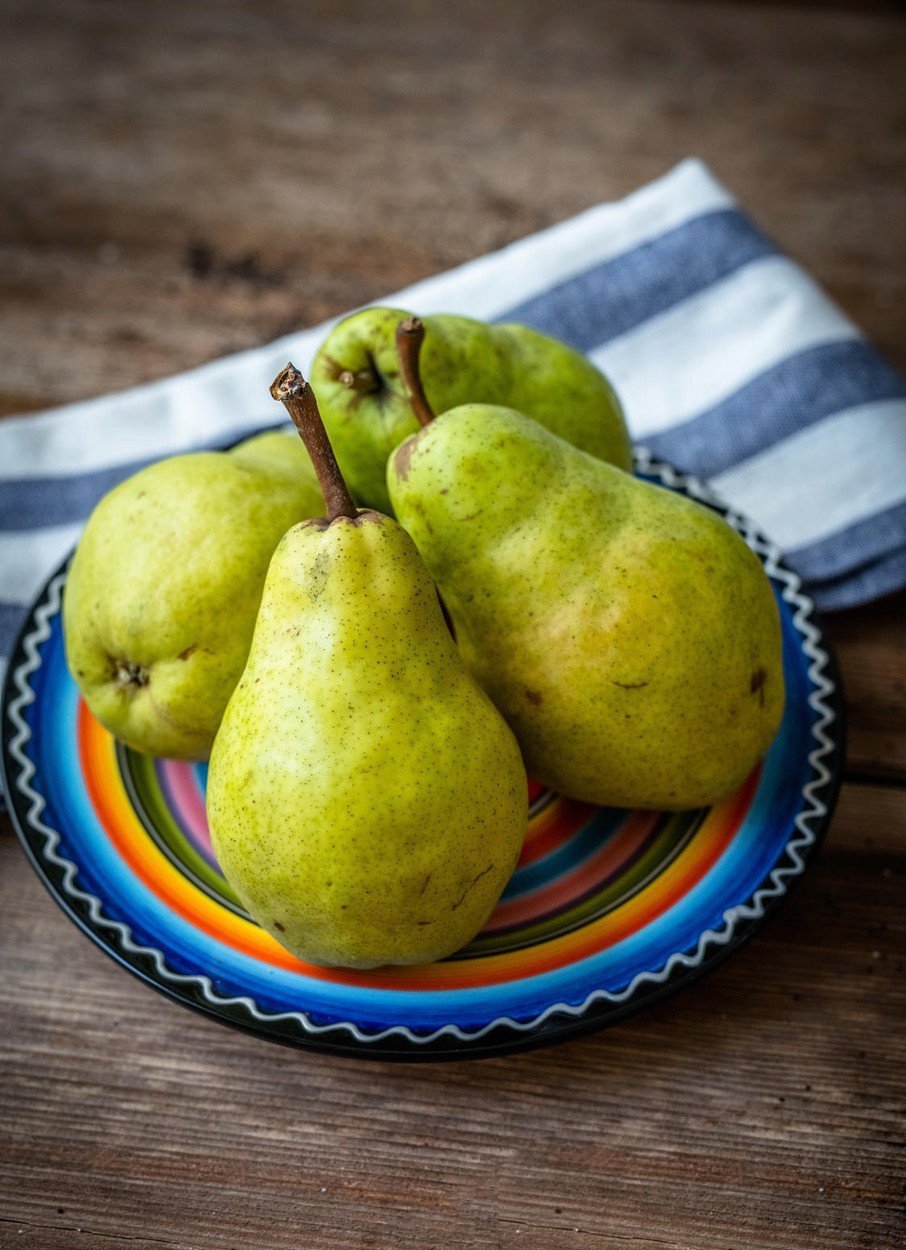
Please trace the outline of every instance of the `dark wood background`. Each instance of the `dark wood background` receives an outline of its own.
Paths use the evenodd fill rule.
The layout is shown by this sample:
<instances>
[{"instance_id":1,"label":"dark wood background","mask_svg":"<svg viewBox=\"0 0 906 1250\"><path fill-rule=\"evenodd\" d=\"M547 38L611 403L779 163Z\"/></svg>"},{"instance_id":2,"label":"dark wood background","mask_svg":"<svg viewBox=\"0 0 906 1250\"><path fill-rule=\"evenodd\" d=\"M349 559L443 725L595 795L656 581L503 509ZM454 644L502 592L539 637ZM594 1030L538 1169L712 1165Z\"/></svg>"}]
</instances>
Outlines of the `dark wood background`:
<instances>
[{"instance_id":1,"label":"dark wood background","mask_svg":"<svg viewBox=\"0 0 906 1250\"><path fill-rule=\"evenodd\" d=\"M314 322L637 187L691 152L707 159L768 230L812 271L901 367L906 367L906 26L893 4L702 4L675 0L371 3L8 0L3 8L0 413L25 411L158 377ZM272 1048L204 1021L142 988L81 937L42 891L3 820L0 861L0 1248L107 1250L438 1246L714 1250L902 1245L904 1007L902 881L906 808L904 597L832 619L852 721L848 777L825 850L778 918L713 976L629 1024L556 1049L482 1063L414 1068L355 1063Z\"/></svg>"}]
</instances>

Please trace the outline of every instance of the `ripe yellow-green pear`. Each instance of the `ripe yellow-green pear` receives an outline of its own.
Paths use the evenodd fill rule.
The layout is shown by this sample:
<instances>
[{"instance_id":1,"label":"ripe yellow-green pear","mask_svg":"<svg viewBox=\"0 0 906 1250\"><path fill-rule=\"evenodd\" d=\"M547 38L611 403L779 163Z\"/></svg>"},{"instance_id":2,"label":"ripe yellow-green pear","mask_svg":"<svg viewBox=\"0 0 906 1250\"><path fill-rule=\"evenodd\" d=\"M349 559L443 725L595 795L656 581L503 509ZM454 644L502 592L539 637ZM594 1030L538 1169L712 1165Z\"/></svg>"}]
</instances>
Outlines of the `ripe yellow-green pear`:
<instances>
[{"instance_id":1,"label":"ripe yellow-green pear","mask_svg":"<svg viewBox=\"0 0 906 1250\"><path fill-rule=\"evenodd\" d=\"M359 967L426 962L454 953L482 928L516 865L527 822L527 781L516 740L491 702L467 672L445 624L435 587L410 538L394 520L373 511L356 511L337 468L310 388L290 364L271 387L298 424L323 486L328 518L298 523L281 541L270 564L248 662L224 715L209 765L207 803L214 848L227 878L251 914L286 948L310 963Z\"/></svg>"},{"instance_id":2,"label":"ripe yellow-green pear","mask_svg":"<svg viewBox=\"0 0 906 1250\"><path fill-rule=\"evenodd\" d=\"M441 591L464 660L515 731L530 776L572 797L610 806L679 809L710 804L738 786L772 743L785 704L779 616L769 581L754 553L720 515L686 498L634 478L576 449L520 412L471 403L438 416L396 451L388 467L388 485L397 516L412 536ZM401 353L413 392L417 392L418 322L401 331Z\"/></svg>"},{"instance_id":3,"label":"ripe yellow-green pear","mask_svg":"<svg viewBox=\"0 0 906 1250\"><path fill-rule=\"evenodd\" d=\"M607 379L584 355L556 340L518 324L490 325L467 317L441 314L424 318L428 333L420 369L427 398L438 413L468 401L501 404L521 410L581 449L628 470L632 465L631 447L620 403ZM395 342L396 328L409 314L390 308L366 308L343 320L331 331L313 362L311 380L331 439L351 489L360 501L386 512L391 508L386 486L386 466L389 453L418 428L417 417L399 373Z\"/></svg>"},{"instance_id":4,"label":"ripe yellow-green pear","mask_svg":"<svg viewBox=\"0 0 906 1250\"><path fill-rule=\"evenodd\" d=\"M71 566L64 595L63 618L68 665L92 712L115 736L142 753L189 759L207 758L224 709L245 664L267 567L276 545L289 526L323 509L321 494L308 458L297 437L278 431L258 435L230 451L184 454L157 462L119 484L101 500L90 517Z\"/></svg>"}]
</instances>

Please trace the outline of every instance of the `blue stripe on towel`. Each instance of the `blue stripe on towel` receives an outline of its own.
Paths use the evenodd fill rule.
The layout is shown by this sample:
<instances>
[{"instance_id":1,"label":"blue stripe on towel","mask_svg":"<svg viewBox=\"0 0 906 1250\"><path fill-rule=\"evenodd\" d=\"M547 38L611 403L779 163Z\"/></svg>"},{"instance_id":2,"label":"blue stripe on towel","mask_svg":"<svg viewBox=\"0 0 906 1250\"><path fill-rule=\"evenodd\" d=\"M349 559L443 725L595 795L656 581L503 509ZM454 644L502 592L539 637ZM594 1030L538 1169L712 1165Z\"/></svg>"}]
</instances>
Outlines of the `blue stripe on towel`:
<instances>
[{"instance_id":1,"label":"blue stripe on towel","mask_svg":"<svg viewBox=\"0 0 906 1250\"><path fill-rule=\"evenodd\" d=\"M97 502L118 483L162 457L152 456L109 468L75 475L0 481L0 531L17 531L23 529L23 520L33 528L48 527L78 522L86 519ZM172 454L184 454L232 445L258 433L265 432L260 425L246 428L231 435L228 441L208 442Z\"/></svg>"},{"instance_id":2,"label":"blue stripe on towel","mask_svg":"<svg viewBox=\"0 0 906 1250\"><path fill-rule=\"evenodd\" d=\"M508 311L496 320L519 322L564 341L585 353L631 330L755 260L776 254L777 248L737 209L721 209L698 217L654 239L568 279Z\"/></svg>"},{"instance_id":3,"label":"blue stripe on towel","mask_svg":"<svg viewBox=\"0 0 906 1250\"><path fill-rule=\"evenodd\" d=\"M807 349L774 366L710 409L677 426L645 439L646 445L655 455L706 478L724 471L788 437L832 415L864 403L906 397L906 382L864 341L851 339Z\"/></svg>"},{"instance_id":4,"label":"blue stripe on towel","mask_svg":"<svg viewBox=\"0 0 906 1250\"><path fill-rule=\"evenodd\" d=\"M902 548L854 572L848 573L838 579L813 587L810 592L817 606L823 611L838 611L867 603L899 590L906 584L906 548Z\"/></svg>"},{"instance_id":5,"label":"blue stripe on towel","mask_svg":"<svg viewBox=\"0 0 906 1250\"><path fill-rule=\"evenodd\" d=\"M838 530L824 539L788 552L789 561L807 582L831 581L846 574L851 567L852 551L873 551L878 560L887 558L902 549L906 532L906 503L899 503L879 513L868 516L843 529Z\"/></svg>"},{"instance_id":6,"label":"blue stripe on towel","mask_svg":"<svg viewBox=\"0 0 906 1250\"><path fill-rule=\"evenodd\" d=\"M77 522L86 518L100 498L120 482L159 457L153 457L69 477L35 478L4 482L0 488L0 530L21 530L24 518L28 518L34 528L55 526Z\"/></svg>"},{"instance_id":7,"label":"blue stripe on towel","mask_svg":"<svg viewBox=\"0 0 906 1250\"><path fill-rule=\"evenodd\" d=\"M18 631L21 626L26 614L26 607L23 605L0 602L0 657L8 657L10 653Z\"/></svg>"}]
</instances>

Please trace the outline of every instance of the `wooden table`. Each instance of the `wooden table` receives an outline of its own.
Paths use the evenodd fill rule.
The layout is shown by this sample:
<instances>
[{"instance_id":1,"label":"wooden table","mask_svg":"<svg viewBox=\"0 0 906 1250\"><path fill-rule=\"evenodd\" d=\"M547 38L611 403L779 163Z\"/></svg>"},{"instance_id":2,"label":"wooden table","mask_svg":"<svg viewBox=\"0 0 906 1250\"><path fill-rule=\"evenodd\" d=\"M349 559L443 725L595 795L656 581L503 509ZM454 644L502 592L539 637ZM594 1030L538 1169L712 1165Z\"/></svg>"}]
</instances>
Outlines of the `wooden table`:
<instances>
[{"instance_id":1,"label":"wooden table","mask_svg":"<svg viewBox=\"0 0 906 1250\"><path fill-rule=\"evenodd\" d=\"M299 3L114 4L114 0L12 0L5 39L0 412L21 411L133 384L266 340L451 265L638 186L687 153L702 154L784 246L805 263L901 367L906 367L904 23L880 4L784 5L648 2ZM847 779L826 848L779 916L713 976L630 1023L558 1048L489 1062L417 1068L364 1064L281 1050L222 1029L150 993L83 939L48 899L4 823L0 846L0 1247L20 1250L283 1247L655 1247L717 1249L895 1246L902 1171L904 1024L902 869L906 771L903 597L831 620L847 689L851 736Z\"/></svg>"}]
</instances>

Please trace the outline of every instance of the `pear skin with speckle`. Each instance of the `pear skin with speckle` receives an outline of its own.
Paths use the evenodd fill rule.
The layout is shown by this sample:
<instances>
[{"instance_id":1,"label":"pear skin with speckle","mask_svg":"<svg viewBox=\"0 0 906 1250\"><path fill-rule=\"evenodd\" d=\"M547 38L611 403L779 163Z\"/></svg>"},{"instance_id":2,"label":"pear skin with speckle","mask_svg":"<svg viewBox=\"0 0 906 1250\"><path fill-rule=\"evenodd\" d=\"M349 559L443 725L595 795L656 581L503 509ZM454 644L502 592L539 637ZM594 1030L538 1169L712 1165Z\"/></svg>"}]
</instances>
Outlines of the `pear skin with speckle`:
<instances>
[{"instance_id":1,"label":"pear skin with speckle","mask_svg":"<svg viewBox=\"0 0 906 1250\"><path fill-rule=\"evenodd\" d=\"M285 947L308 963L362 967L435 961L459 949L483 927L515 867L527 824L527 778L515 738L491 702L466 670L444 620L434 585L409 536L388 516L368 511L294 526L279 544L270 565L247 665L228 706L211 755L206 801L214 848L227 877L251 914Z\"/></svg>"},{"instance_id":2,"label":"pear skin with speckle","mask_svg":"<svg viewBox=\"0 0 906 1250\"><path fill-rule=\"evenodd\" d=\"M278 541L293 523L323 512L323 499L310 461L297 436L275 431L253 437L228 452L191 453L167 458L144 468L113 488L94 509L79 543L68 576L62 607L67 663L93 715L118 738L143 754L188 759L206 759L225 708L246 661L268 564Z\"/></svg>"},{"instance_id":3,"label":"pear skin with speckle","mask_svg":"<svg viewBox=\"0 0 906 1250\"><path fill-rule=\"evenodd\" d=\"M621 406L607 378L583 354L522 324L490 324L450 313L423 317L426 334L421 359L421 377L429 403L437 413L471 401L507 405L524 412L586 452L628 470L632 464L631 447ZM389 454L419 427L399 371L394 334L409 314L392 308L376 307L362 310L335 325L313 361L311 379L330 438L352 492L361 502L387 513L392 509L385 482Z\"/></svg>"},{"instance_id":4,"label":"pear skin with speckle","mask_svg":"<svg viewBox=\"0 0 906 1250\"><path fill-rule=\"evenodd\" d=\"M739 785L759 761L777 733L784 705L780 620L772 588L754 552L718 513L671 491L637 479L573 447L519 411L472 403L445 413L399 447L388 464L388 488L399 520L411 534L443 596L463 658L515 731L530 776L574 798L618 808L693 809L717 801Z\"/></svg>"}]
</instances>

